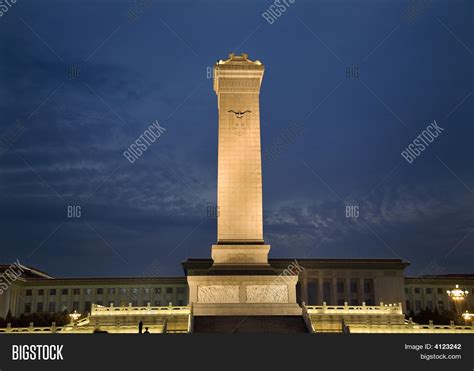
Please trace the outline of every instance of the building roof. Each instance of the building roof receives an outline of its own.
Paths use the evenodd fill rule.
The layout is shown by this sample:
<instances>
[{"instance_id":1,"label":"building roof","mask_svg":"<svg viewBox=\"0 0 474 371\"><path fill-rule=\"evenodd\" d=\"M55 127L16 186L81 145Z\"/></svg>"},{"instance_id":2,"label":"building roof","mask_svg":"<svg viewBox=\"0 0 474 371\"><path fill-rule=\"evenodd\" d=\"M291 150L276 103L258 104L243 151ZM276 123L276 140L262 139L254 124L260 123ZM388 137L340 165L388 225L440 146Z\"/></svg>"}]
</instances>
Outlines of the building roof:
<instances>
[{"instance_id":1,"label":"building roof","mask_svg":"<svg viewBox=\"0 0 474 371\"><path fill-rule=\"evenodd\" d=\"M187 282L186 277L182 276L151 277L142 277L137 277L71 277L63 278L45 279L37 278L27 279L26 282L28 285L39 286L45 285L52 286L68 286L72 287L78 285L122 285L120 284L127 285L135 284L139 285L174 284L184 284Z\"/></svg>"},{"instance_id":2,"label":"building roof","mask_svg":"<svg viewBox=\"0 0 474 371\"><path fill-rule=\"evenodd\" d=\"M23 271L21 275L22 278L27 279L39 278L46 279L52 279L52 277L46 273L42 271L32 267L21 264ZM2 274L11 267L14 270L18 270L17 266L14 264L0 264L0 274Z\"/></svg>"},{"instance_id":3,"label":"building roof","mask_svg":"<svg viewBox=\"0 0 474 371\"><path fill-rule=\"evenodd\" d=\"M473 284L474 282L474 274L463 274L455 274L433 275L426 275L415 277L413 276L409 277L405 277L405 281L409 283L415 283L420 284L418 283L426 284L437 283L441 283L460 284L466 283Z\"/></svg>"},{"instance_id":4,"label":"building roof","mask_svg":"<svg viewBox=\"0 0 474 371\"><path fill-rule=\"evenodd\" d=\"M218 60L216 63L216 67L219 66L232 65L241 66L245 66L249 65L254 66L262 66L263 69L263 64L258 60L253 61L249 59L248 60L248 55L246 53L242 53L242 55L237 55L234 53L230 53L228 59L224 60Z\"/></svg>"},{"instance_id":5,"label":"building roof","mask_svg":"<svg viewBox=\"0 0 474 371\"><path fill-rule=\"evenodd\" d=\"M281 258L277 259L269 259L270 267L276 270L283 270L296 260L301 267L312 269L396 269L404 270L410 263L401 259L337 259L325 258L321 259L317 258L305 258L301 259L297 258ZM199 259L191 258L182 263L185 274L195 274L202 270L210 269L213 263L212 259Z\"/></svg>"}]
</instances>

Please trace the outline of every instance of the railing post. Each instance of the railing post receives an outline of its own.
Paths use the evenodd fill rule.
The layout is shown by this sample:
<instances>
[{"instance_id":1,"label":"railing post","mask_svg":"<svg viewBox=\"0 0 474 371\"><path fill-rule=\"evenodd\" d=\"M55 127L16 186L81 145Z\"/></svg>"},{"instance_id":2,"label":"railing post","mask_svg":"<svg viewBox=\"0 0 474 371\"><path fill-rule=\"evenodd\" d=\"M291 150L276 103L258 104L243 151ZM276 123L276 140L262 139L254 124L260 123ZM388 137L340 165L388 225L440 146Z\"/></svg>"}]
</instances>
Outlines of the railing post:
<instances>
[{"instance_id":1,"label":"railing post","mask_svg":"<svg viewBox=\"0 0 474 371\"><path fill-rule=\"evenodd\" d=\"M28 331L31 332L33 332L34 324L34 322L30 322L29 325Z\"/></svg>"},{"instance_id":2,"label":"railing post","mask_svg":"<svg viewBox=\"0 0 474 371\"><path fill-rule=\"evenodd\" d=\"M166 319L164 320L163 329L163 333L167 333L167 327L168 319Z\"/></svg>"},{"instance_id":3,"label":"railing post","mask_svg":"<svg viewBox=\"0 0 474 371\"><path fill-rule=\"evenodd\" d=\"M51 328L52 332L52 333L56 333L57 328L56 326L56 322L54 321L53 320Z\"/></svg>"}]
</instances>

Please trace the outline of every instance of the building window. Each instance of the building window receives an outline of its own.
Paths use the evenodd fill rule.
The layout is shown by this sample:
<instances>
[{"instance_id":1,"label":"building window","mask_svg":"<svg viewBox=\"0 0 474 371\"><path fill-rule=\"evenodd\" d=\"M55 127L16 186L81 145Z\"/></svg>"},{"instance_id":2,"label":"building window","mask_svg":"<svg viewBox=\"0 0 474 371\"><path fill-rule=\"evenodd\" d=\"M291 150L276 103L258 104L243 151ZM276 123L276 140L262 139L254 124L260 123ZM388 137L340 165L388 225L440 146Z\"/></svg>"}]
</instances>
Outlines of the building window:
<instances>
[{"instance_id":1,"label":"building window","mask_svg":"<svg viewBox=\"0 0 474 371\"><path fill-rule=\"evenodd\" d=\"M108 294L115 294L115 288L108 288Z\"/></svg>"},{"instance_id":2,"label":"building window","mask_svg":"<svg viewBox=\"0 0 474 371\"><path fill-rule=\"evenodd\" d=\"M74 289L73 290L73 295L80 295L80 289L76 288Z\"/></svg>"},{"instance_id":3,"label":"building window","mask_svg":"<svg viewBox=\"0 0 474 371\"><path fill-rule=\"evenodd\" d=\"M433 302L431 301L427 301L426 305L426 309L432 311L433 309Z\"/></svg>"},{"instance_id":4,"label":"building window","mask_svg":"<svg viewBox=\"0 0 474 371\"><path fill-rule=\"evenodd\" d=\"M90 312L91 310L91 303L90 301L86 301L85 303L84 310L86 312Z\"/></svg>"},{"instance_id":5,"label":"building window","mask_svg":"<svg viewBox=\"0 0 474 371\"><path fill-rule=\"evenodd\" d=\"M367 293L372 293L373 291L373 281L370 279L365 279L364 282L364 292Z\"/></svg>"},{"instance_id":6,"label":"building window","mask_svg":"<svg viewBox=\"0 0 474 371\"><path fill-rule=\"evenodd\" d=\"M62 289L62 295L68 295L68 289Z\"/></svg>"},{"instance_id":7,"label":"building window","mask_svg":"<svg viewBox=\"0 0 474 371\"><path fill-rule=\"evenodd\" d=\"M150 288L144 288L143 290L145 294L149 294L150 292Z\"/></svg>"},{"instance_id":8,"label":"building window","mask_svg":"<svg viewBox=\"0 0 474 371\"><path fill-rule=\"evenodd\" d=\"M32 290L31 289L27 289L25 295L28 296L32 296Z\"/></svg>"},{"instance_id":9,"label":"building window","mask_svg":"<svg viewBox=\"0 0 474 371\"><path fill-rule=\"evenodd\" d=\"M91 295L92 293L92 289L90 288L86 288L85 291L85 295Z\"/></svg>"},{"instance_id":10,"label":"building window","mask_svg":"<svg viewBox=\"0 0 474 371\"><path fill-rule=\"evenodd\" d=\"M44 289L38 289L38 296L43 296L44 294Z\"/></svg>"},{"instance_id":11,"label":"building window","mask_svg":"<svg viewBox=\"0 0 474 371\"><path fill-rule=\"evenodd\" d=\"M98 287L97 292L98 295L102 295L104 293L104 289L103 288L99 288Z\"/></svg>"},{"instance_id":12,"label":"building window","mask_svg":"<svg viewBox=\"0 0 474 371\"><path fill-rule=\"evenodd\" d=\"M313 280L307 282L307 295L308 305L316 305L317 303L317 286L315 281Z\"/></svg>"},{"instance_id":13,"label":"building window","mask_svg":"<svg viewBox=\"0 0 474 371\"><path fill-rule=\"evenodd\" d=\"M418 313L421 309L421 301L417 300L415 302L415 309Z\"/></svg>"},{"instance_id":14,"label":"building window","mask_svg":"<svg viewBox=\"0 0 474 371\"><path fill-rule=\"evenodd\" d=\"M442 301L438 301L438 307L439 311L444 311L444 302Z\"/></svg>"},{"instance_id":15,"label":"building window","mask_svg":"<svg viewBox=\"0 0 474 371\"><path fill-rule=\"evenodd\" d=\"M138 288L132 288L131 290L133 294L138 294Z\"/></svg>"},{"instance_id":16,"label":"building window","mask_svg":"<svg viewBox=\"0 0 474 371\"><path fill-rule=\"evenodd\" d=\"M167 295L168 294L172 294L173 292L173 288L171 287L167 287L166 290Z\"/></svg>"},{"instance_id":17,"label":"building window","mask_svg":"<svg viewBox=\"0 0 474 371\"><path fill-rule=\"evenodd\" d=\"M180 294L184 294L185 292L185 288L183 287L178 287L177 289L177 293Z\"/></svg>"},{"instance_id":18,"label":"building window","mask_svg":"<svg viewBox=\"0 0 474 371\"><path fill-rule=\"evenodd\" d=\"M432 289L430 288L426 288L425 293L428 294L432 294Z\"/></svg>"},{"instance_id":19,"label":"building window","mask_svg":"<svg viewBox=\"0 0 474 371\"><path fill-rule=\"evenodd\" d=\"M344 282L340 281L336 284L337 289L337 293L344 293Z\"/></svg>"},{"instance_id":20,"label":"building window","mask_svg":"<svg viewBox=\"0 0 474 371\"><path fill-rule=\"evenodd\" d=\"M56 303L54 302L50 302L49 304L48 311L51 312L55 312L56 310Z\"/></svg>"},{"instance_id":21,"label":"building window","mask_svg":"<svg viewBox=\"0 0 474 371\"><path fill-rule=\"evenodd\" d=\"M24 312L26 313L30 313L31 311L31 303L25 303L25 307Z\"/></svg>"},{"instance_id":22,"label":"building window","mask_svg":"<svg viewBox=\"0 0 474 371\"><path fill-rule=\"evenodd\" d=\"M38 302L36 308L36 312L40 313L43 312L43 304L42 302Z\"/></svg>"},{"instance_id":23,"label":"building window","mask_svg":"<svg viewBox=\"0 0 474 371\"><path fill-rule=\"evenodd\" d=\"M331 292L332 284L329 282L323 282L323 301L329 304L331 303Z\"/></svg>"},{"instance_id":24,"label":"building window","mask_svg":"<svg viewBox=\"0 0 474 371\"><path fill-rule=\"evenodd\" d=\"M75 311L79 311L79 303L78 301L74 301L73 304L72 310Z\"/></svg>"},{"instance_id":25,"label":"building window","mask_svg":"<svg viewBox=\"0 0 474 371\"><path fill-rule=\"evenodd\" d=\"M160 294L161 292L161 288L155 288L154 290L155 294Z\"/></svg>"},{"instance_id":26,"label":"building window","mask_svg":"<svg viewBox=\"0 0 474 371\"><path fill-rule=\"evenodd\" d=\"M420 288L414 288L414 293L416 294L420 294Z\"/></svg>"},{"instance_id":27,"label":"building window","mask_svg":"<svg viewBox=\"0 0 474 371\"><path fill-rule=\"evenodd\" d=\"M357 287L357 281L355 280L351 280L350 283L350 289L351 293L356 293L358 292Z\"/></svg>"},{"instance_id":28,"label":"building window","mask_svg":"<svg viewBox=\"0 0 474 371\"><path fill-rule=\"evenodd\" d=\"M51 294L49 295L56 295L56 289L50 289L49 293Z\"/></svg>"},{"instance_id":29,"label":"building window","mask_svg":"<svg viewBox=\"0 0 474 371\"><path fill-rule=\"evenodd\" d=\"M406 300L406 307L407 311L410 310L411 306L410 305L410 301L408 300Z\"/></svg>"},{"instance_id":30,"label":"building window","mask_svg":"<svg viewBox=\"0 0 474 371\"><path fill-rule=\"evenodd\" d=\"M65 302L64 301L61 305L61 310L62 312L67 311L68 307L67 308L67 303Z\"/></svg>"},{"instance_id":31,"label":"building window","mask_svg":"<svg viewBox=\"0 0 474 371\"><path fill-rule=\"evenodd\" d=\"M120 291L121 294L127 294L127 289L125 288L121 288Z\"/></svg>"},{"instance_id":32,"label":"building window","mask_svg":"<svg viewBox=\"0 0 474 371\"><path fill-rule=\"evenodd\" d=\"M442 288L438 288L437 290L437 294L443 294L443 289Z\"/></svg>"}]
</instances>

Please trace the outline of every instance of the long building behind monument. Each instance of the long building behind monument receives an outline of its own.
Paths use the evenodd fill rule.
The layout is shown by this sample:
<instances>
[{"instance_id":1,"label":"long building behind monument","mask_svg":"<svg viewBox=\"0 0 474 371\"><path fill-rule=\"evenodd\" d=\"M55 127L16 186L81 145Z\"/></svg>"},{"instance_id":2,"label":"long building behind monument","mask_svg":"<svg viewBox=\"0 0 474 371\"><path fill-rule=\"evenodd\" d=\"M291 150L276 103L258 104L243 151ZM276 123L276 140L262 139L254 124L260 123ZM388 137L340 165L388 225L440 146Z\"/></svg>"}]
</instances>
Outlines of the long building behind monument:
<instances>
[{"instance_id":1,"label":"long building behind monument","mask_svg":"<svg viewBox=\"0 0 474 371\"><path fill-rule=\"evenodd\" d=\"M474 308L474 274L453 274L412 277L403 275L408 263L395 259L296 259L304 269L300 274L297 287L297 299L300 304L321 305L325 302L329 305L343 305L346 301L349 305L360 306L364 302L368 305L375 305L380 303L391 304L401 302L407 315L412 311L416 314L425 309L442 311L451 309L453 304L447 293L457 284L469 293L467 307ZM92 304L121 307L134 306L188 306L188 288L185 276L167 277L155 277L65 278L55 277L31 267L26 267L26 271L0 295L0 318L5 318L9 312L13 317L36 312L52 313L66 311L87 314L91 309ZM270 259L270 264L281 272L289 265L294 263L294 259ZM209 266L213 263L207 259L189 260L185 265L185 270L191 270L195 267ZM4 274L9 265L0 265L0 274Z\"/></svg>"}]
</instances>

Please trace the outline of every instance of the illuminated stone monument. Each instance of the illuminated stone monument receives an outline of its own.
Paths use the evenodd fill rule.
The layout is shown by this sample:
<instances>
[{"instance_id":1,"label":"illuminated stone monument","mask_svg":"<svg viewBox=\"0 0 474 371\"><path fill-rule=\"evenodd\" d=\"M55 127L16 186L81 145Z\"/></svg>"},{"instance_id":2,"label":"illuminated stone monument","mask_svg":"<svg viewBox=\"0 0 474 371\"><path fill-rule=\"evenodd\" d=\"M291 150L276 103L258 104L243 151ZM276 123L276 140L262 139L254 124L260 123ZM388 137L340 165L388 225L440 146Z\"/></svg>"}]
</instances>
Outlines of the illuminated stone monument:
<instances>
[{"instance_id":1,"label":"illuminated stone monument","mask_svg":"<svg viewBox=\"0 0 474 371\"><path fill-rule=\"evenodd\" d=\"M259 94L264 72L264 65L258 61L251 61L245 53L238 57L232 53L227 60L219 60L214 67L214 89L217 95L219 120L218 137L218 192L217 196L218 214L218 233L217 244L212 246L212 267L203 271L188 271L188 280L190 295L194 315L301 315L301 309L296 303L296 291L297 275L277 276L268 263L269 245L264 245L263 234L262 183L260 129Z\"/></svg>"}]
</instances>

